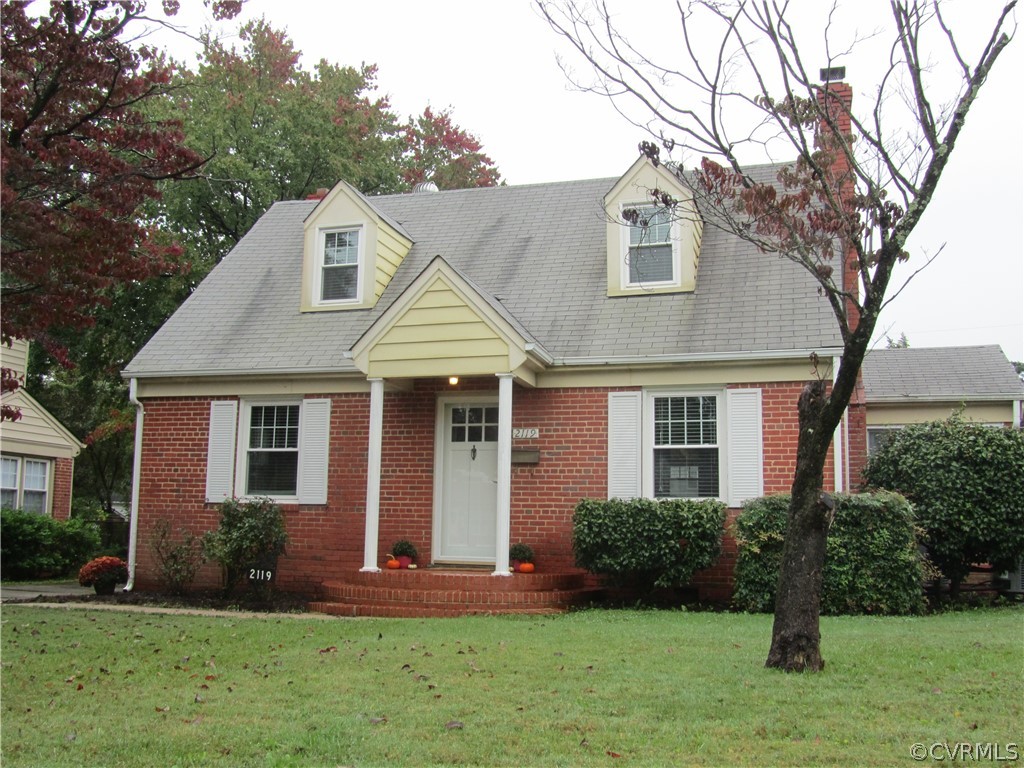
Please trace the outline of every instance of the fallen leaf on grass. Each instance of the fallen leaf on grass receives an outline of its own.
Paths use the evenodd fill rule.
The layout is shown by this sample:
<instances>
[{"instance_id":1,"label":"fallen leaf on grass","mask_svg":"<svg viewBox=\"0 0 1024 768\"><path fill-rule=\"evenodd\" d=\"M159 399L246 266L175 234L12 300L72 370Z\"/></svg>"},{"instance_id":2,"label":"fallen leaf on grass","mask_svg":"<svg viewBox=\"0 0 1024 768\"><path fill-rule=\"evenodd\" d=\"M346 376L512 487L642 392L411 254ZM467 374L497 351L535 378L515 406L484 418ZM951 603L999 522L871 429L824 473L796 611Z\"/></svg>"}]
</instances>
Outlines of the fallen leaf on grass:
<instances>
[{"instance_id":1,"label":"fallen leaf on grass","mask_svg":"<svg viewBox=\"0 0 1024 768\"><path fill-rule=\"evenodd\" d=\"M368 720L371 725L375 725L387 723L388 721L386 717L373 717Z\"/></svg>"},{"instance_id":2,"label":"fallen leaf on grass","mask_svg":"<svg viewBox=\"0 0 1024 768\"><path fill-rule=\"evenodd\" d=\"M338 651L337 647L333 645L319 650L319 654L333 653Z\"/></svg>"},{"instance_id":3,"label":"fallen leaf on grass","mask_svg":"<svg viewBox=\"0 0 1024 768\"><path fill-rule=\"evenodd\" d=\"M461 721L453 720L446 723L445 728L448 730L464 729L464 725Z\"/></svg>"},{"instance_id":4,"label":"fallen leaf on grass","mask_svg":"<svg viewBox=\"0 0 1024 768\"><path fill-rule=\"evenodd\" d=\"M607 755L613 758L620 758L623 756L619 753L618 753L611 751L606 751Z\"/></svg>"},{"instance_id":5,"label":"fallen leaf on grass","mask_svg":"<svg viewBox=\"0 0 1024 768\"><path fill-rule=\"evenodd\" d=\"M158 712L165 713L170 711L170 707L168 706L164 706L166 707L155 707L155 711Z\"/></svg>"}]
</instances>

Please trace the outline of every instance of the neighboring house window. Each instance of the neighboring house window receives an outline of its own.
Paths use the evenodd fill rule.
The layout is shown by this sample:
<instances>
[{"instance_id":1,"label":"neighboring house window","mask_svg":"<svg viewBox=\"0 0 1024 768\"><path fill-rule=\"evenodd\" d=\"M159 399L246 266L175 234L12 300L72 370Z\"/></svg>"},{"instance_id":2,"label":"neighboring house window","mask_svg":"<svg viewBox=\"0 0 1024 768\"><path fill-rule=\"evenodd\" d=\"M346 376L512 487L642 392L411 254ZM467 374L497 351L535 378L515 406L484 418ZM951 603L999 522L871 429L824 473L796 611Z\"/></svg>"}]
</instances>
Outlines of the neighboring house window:
<instances>
[{"instance_id":1,"label":"neighboring house window","mask_svg":"<svg viewBox=\"0 0 1024 768\"><path fill-rule=\"evenodd\" d=\"M619 391L608 393L608 498L720 498L731 507L738 507L748 499L761 496L764 492L761 389L756 388L735 388L717 392Z\"/></svg>"},{"instance_id":2,"label":"neighboring house window","mask_svg":"<svg viewBox=\"0 0 1024 768\"><path fill-rule=\"evenodd\" d=\"M695 498L720 496L717 397L709 395L653 397L654 440L653 451L653 493L656 498Z\"/></svg>"},{"instance_id":3,"label":"neighboring house window","mask_svg":"<svg viewBox=\"0 0 1024 768\"><path fill-rule=\"evenodd\" d=\"M28 512L44 514L48 511L48 492L50 468L50 462L46 460L26 459L3 457L0 472L0 505L4 508L21 509Z\"/></svg>"},{"instance_id":4,"label":"neighboring house window","mask_svg":"<svg viewBox=\"0 0 1024 768\"><path fill-rule=\"evenodd\" d=\"M308 398L301 401L281 402L219 400L211 402L207 462L207 502L216 503L233 496L244 497L266 496L284 502L307 504L326 504L331 403L329 399Z\"/></svg>"},{"instance_id":5,"label":"neighboring house window","mask_svg":"<svg viewBox=\"0 0 1024 768\"><path fill-rule=\"evenodd\" d=\"M868 456L873 455L882 447L895 431L902 429L902 425L893 425L882 427L869 427L867 430L867 438Z\"/></svg>"},{"instance_id":6,"label":"neighboring house window","mask_svg":"<svg viewBox=\"0 0 1024 768\"><path fill-rule=\"evenodd\" d=\"M251 496L296 496L299 443L299 404L291 405L252 405L249 410L248 442L246 456L246 477L244 493Z\"/></svg>"},{"instance_id":7,"label":"neighboring house window","mask_svg":"<svg viewBox=\"0 0 1024 768\"><path fill-rule=\"evenodd\" d=\"M635 285L672 283L677 279L675 267L675 256L672 238L672 216L669 209L647 205L632 208L638 213L638 219L629 229L628 270L628 284Z\"/></svg>"},{"instance_id":8,"label":"neighboring house window","mask_svg":"<svg viewBox=\"0 0 1024 768\"><path fill-rule=\"evenodd\" d=\"M320 302L350 301L358 298L360 248L361 230L357 229L334 230L323 232L323 244L321 256Z\"/></svg>"}]
</instances>

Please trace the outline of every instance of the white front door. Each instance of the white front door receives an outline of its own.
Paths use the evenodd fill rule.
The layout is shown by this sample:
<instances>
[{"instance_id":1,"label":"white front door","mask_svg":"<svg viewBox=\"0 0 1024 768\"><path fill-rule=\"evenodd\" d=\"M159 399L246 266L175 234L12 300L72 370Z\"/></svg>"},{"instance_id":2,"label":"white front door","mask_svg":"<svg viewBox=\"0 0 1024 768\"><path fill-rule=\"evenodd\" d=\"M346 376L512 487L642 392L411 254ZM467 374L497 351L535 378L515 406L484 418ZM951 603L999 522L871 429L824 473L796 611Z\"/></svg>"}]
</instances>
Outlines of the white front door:
<instances>
[{"instance_id":1,"label":"white front door","mask_svg":"<svg viewBox=\"0 0 1024 768\"><path fill-rule=\"evenodd\" d=\"M494 563L495 559L497 508L498 407L496 402L464 402L444 403L441 442L442 447L438 515L436 530L438 538L436 559L449 561Z\"/></svg>"}]
</instances>

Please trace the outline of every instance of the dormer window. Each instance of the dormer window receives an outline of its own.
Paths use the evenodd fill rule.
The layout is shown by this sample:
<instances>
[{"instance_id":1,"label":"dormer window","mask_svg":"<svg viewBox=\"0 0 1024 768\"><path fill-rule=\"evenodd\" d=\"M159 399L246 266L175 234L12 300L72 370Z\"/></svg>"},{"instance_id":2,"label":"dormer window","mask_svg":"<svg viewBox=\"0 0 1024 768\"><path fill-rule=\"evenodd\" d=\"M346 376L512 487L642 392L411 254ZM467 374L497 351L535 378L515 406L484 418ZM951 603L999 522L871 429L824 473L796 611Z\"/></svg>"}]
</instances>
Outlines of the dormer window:
<instances>
[{"instance_id":1,"label":"dormer window","mask_svg":"<svg viewBox=\"0 0 1024 768\"><path fill-rule=\"evenodd\" d=\"M327 230L322 233L319 297L320 303L343 302L353 301L359 299L359 284L361 233L360 227L347 229Z\"/></svg>"},{"instance_id":2,"label":"dormer window","mask_svg":"<svg viewBox=\"0 0 1024 768\"><path fill-rule=\"evenodd\" d=\"M630 225L629 232L628 263L628 285L667 284L674 283L676 279L675 259L672 238L672 220L670 211L665 208L648 205L632 207L637 215L635 222Z\"/></svg>"},{"instance_id":3,"label":"dormer window","mask_svg":"<svg viewBox=\"0 0 1024 768\"><path fill-rule=\"evenodd\" d=\"M637 296L691 292L696 290L697 265L700 251L703 223L694 203L692 191L684 184L683 178L664 165L655 166L645 156L641 156L604 196L603 205L607 223L607 296ZM656 204L666 196L676 201L670 206ZM654 190L660 193L656 196L651 195Z\"/></svg>"}]
</instances>

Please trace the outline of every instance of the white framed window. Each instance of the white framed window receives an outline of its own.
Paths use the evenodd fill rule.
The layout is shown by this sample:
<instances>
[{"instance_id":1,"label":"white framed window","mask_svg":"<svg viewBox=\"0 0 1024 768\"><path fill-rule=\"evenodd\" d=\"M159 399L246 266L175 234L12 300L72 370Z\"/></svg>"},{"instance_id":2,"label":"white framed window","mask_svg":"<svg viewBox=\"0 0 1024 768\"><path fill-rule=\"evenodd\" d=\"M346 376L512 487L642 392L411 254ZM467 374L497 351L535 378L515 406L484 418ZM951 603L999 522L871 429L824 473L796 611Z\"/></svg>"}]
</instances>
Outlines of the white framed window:
<instances>
[{"instance_id":1,"label":"white framed window","mask_svg":"<svg viewBox=\"0 0 1024 768\"><path fill-rule=\"evenodd\" d=\"M244 498L268 497L280 502L306 504L326 504L331 400L325 399L305 399L300 401L219 400L211 402L206 501L216 503L233 496Z\"/></svg>"},{"instance_id":2,"label":"white framed window","mask_svg":"<svg viewBox=\"0 0 1024 768\"><path fill-rule=\"evenodd\" d=\"M4 508L21 509L27 512L46 514L49 509L49 494L51 461L46 460L4 456L0 462L0 505Z\"/></svg>"},{"instance_id":3,"label":"white framed window","mask_svg":"<svg viewBox=\"0 0 1024 768\"><path fill-rule=\"evenodd\" d=\"M757 388L731 388L717 391L635 390L608 393L608 498L719 498L732 507L739 507L745 500L763 495L763 436L761 390Z\"/></svg>"},{"instance_id":4,"label":"white framed window","mask_svg":"<svg viewBox=\"0 0 1024 768\"><path fill-rule=\"evenodd\" d=\"M361 226L322 230L319 237L318 264L316 276L315 297L318 304L352 303L359 301L362 278L363 250L363 235Z\"/></svg>"},{"instance_id":5,"label":"white framed window","mask_svg":"<svg viewBox=\"0 0 1024 768\"><path fill-rule=\"evenodd\" d=\"M676 246L676 226L669 208L647 204L622 206L624 210L637 211L637 220L628 227L627 257L624 264L623 285L635 287L647 286L652 287L678 284L680 277L679 250Z\"/></svg>"},{"instance_id":6,"label":"white framed window","mask_svg":"<svg viewBox=\"0 0 1024 768\"><path fill-rule=\"evenodd\" d=\"M299 404L249 404L245 411L247 428L242 430L241 450L239 467L242 472L240 488L245 496L291 497L297 495L297 482L299 443Z\"/></svg>"},{"instance_id":7,"label":"white framed window","mask_svg":"<svg viewBox=\"0 0 1024 768\"><path fill-rule=\"evenodd\" d=\"M652 421L652 445L651 477L652 496L659 498L716 498L722 496L721 487L718 396L714 394L652 394L649 398L648 418Z\"/></svg>"}]
</instances>

